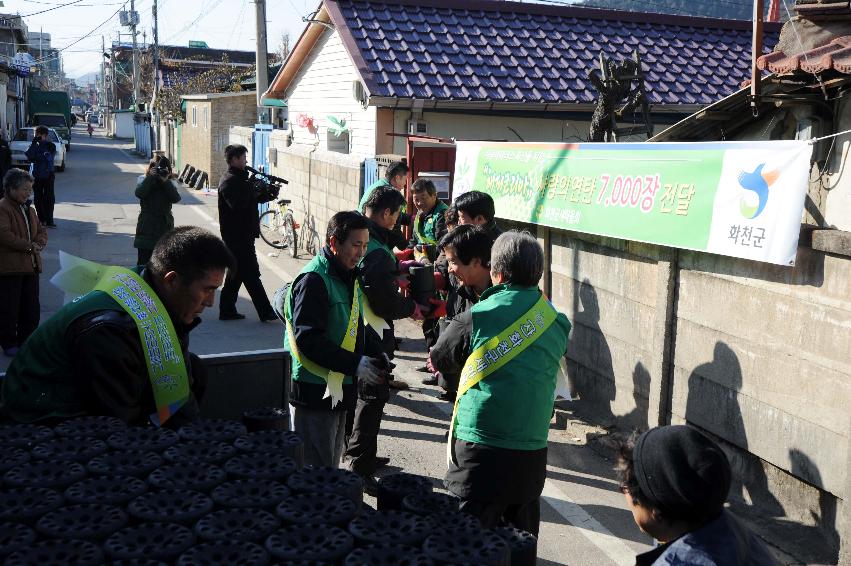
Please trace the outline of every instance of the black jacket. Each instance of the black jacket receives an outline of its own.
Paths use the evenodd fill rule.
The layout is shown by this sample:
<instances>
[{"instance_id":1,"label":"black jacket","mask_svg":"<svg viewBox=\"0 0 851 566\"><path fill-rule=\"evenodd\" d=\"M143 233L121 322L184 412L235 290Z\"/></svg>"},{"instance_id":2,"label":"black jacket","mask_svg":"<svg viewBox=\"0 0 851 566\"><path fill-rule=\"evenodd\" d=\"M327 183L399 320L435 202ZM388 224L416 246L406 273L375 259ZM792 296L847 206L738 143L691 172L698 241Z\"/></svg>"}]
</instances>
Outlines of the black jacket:
<instances>
[{"instance_id":1,"label":"black jacket","mask_svg":"<svg viewBox=\"0 0 851 566\"><path fill-rule=\"evenodd\" d=\"M92 312L74 321L68 328L66 335L68 344L73 354L73 373L81 391L80 397L85 400L87 414L115 416L132 425L144 425L149 423L149 416L156 411L149 375L137 325L129 314L123 311L105 310ZM188 351L190 331L202 321L197 319L190 326L173 320L175 329L187 367L191 392L190 398L182 408L166 422L166 427L178 427L201 417L198 400L202 398L206 385L206 372L199 358Z\"/></svg>"},{"instance_id":2,"label":"black jacket","mask_svg":"<svg viewBox=\"0 0 851 566\"><path fill-rule=\"evenodd\" d=\"M307 273L292 286L293 302L291 316L294 337L300 354L311 360L315 360L327 369L354 376L362 355L379 356L382 352L381 346L375 338L370 338L370 333L365 333L363 322L359 322L356 344L353 352L348 352L330 340L325 334L329 307L329 297L325 284L320 275L313 273ZM322 384L317 384L301 381L293 381L290 401L294 405L315 409L331 410L331 400L323 398L326 387ZM357 272L349 272L340 267L327 247L321 251L330 261L332 272L329 276L338 278L345 282L351 294ZM354 407L357 392L355 384L343 386L344 399L333 409L342 410Z\"/></svg>"},{"instance_id":3,"label":"black jacket","mask_svg":"<svg viewBox=\"0 0 851 566\"><path fill-rule=\"evenodd\" d=\"M360 280L364 292L374 313L380 317L390 321L410 317L415 309L415 304L412 298L400 295L397 279L400 275L398 261L382 250L376 249L364 256L359 270ZM385 229L370 221L369 231L370 237L389 247L393 237L392 231Z\"/></svg>"},{"instance_id":4,"label":"black jacket","mask_svg":"<svg viewBox=\"0 0 851 566\"><path fill-rule=\"evenodd\" d=\"M260 236L258 202L252 193L248 178L248 172L231 167L222 176L218 188L218 205L220 229L223 240L227 241L253 240Z\"/></svg>"}]
</instances>

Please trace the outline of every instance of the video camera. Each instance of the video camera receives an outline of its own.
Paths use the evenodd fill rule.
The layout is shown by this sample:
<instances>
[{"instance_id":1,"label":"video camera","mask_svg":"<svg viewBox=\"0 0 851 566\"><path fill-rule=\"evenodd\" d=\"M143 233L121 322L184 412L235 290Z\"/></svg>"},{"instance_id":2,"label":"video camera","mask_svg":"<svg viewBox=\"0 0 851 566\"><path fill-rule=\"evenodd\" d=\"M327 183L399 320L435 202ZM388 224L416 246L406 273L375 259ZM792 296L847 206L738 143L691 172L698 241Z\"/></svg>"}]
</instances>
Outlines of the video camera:
<instances>
[{"instance_id":1,"label":"video camera","mask_svg":"<svg viewBox=\"0 0 851 566\"><path fill-rule=\"evenodd\" d=\"M288 184L287 180L257 170L251 167L247 167L244 169L250 173L248 181L250 185L253 195L258 203L268 202L277 199L283 184Z\"/></svg>"}]
</instances>

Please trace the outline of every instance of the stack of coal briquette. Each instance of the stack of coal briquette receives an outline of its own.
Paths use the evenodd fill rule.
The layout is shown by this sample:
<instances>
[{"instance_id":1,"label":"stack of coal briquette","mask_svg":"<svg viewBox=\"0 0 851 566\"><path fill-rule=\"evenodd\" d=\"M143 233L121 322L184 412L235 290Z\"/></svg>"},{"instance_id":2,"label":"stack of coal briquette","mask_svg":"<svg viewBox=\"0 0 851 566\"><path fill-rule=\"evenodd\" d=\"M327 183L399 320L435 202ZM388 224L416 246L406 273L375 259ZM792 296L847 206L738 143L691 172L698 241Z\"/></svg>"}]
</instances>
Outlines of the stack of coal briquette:
<instances>
[{"instance_id":1,"label":"stack of coal briquette","mask_svg":"<svg viewBox=\"0 0 851 566\"><path fill-rule=\"evenodd\" d=\"M218 564L255 566L269 564L408 565L453 564L523 565L535 563L537 540L529 533L505 528L484 530L474 517L458 512L456 498L432 491L431 479L399 472L380 479L376 510L363 503L361 479L349 471L327 468L303 468L303 441L281 423L269 425L284 418L284 412L264 409L239 420L206 419L175 431L148 427L128 427L113 417L79 417L53 426L0 424L0 562L9 565L205 565Z\"/></svg>"}]
</instances>

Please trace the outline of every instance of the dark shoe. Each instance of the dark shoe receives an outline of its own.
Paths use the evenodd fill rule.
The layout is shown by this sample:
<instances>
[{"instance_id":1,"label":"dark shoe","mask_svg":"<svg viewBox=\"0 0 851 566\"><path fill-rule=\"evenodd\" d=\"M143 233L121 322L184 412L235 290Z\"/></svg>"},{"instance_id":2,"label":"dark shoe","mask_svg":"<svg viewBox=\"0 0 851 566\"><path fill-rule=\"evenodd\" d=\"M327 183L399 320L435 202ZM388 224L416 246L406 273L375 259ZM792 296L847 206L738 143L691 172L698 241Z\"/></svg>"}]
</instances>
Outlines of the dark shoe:
<instances>
[{"instance_id":1,"label":"dark shoe","mask_svg":"<svg viewBox=\"0 0 851 566\"><path fill-rule=\"evenodd\" d=\"M227 321L234 320L241 320L247 318L243 314L236 312L232 313L220 313L219 320Z\"/></svg>"},{"instance_id":2,"label":"dark shoe","mask_svg":"<svg viewBox=\"0 0 851 566\"><path fill-rule=\"evenodd\" d=\"M425 385L436 385L438 384L438 380L437 376L433 374L423 378L421 382Z\"/></svg>"},{"instance_id":3,"label":"dark shoe","mask_svg":"<svg viewBox=\"0 0 851 566\"><path fill-rule=\"evenodd\" d=\"M47 223L46 226L48 228L57 228L57 226L56 224L51 222L52 223Z\"/></svg>"},{"instance_id":4,"label":"dark shoe","mask_svg":"<svg viewBox=\"0 0 851 566\"><path fill-rule=\"evenodd\" d=\"M416 369L417 372L426 373L431 373L432 371L433 370L429 369L427 365L425 365Z\"/></svg>"},{"instance_id":5,"label":"dark shoe","mask_svg":"<svg viewBox=\"0 0 851 566\"><path fill-rule=\"evenodd\" d=\"M377 470L387 466L390 462L390 458L386 457L376 457L375 460L375 469Z\"/></svg>"},{"instance_id":6,"label":"dark shoe","mask_svg":"<svg viewBox=\"0 0 851 566\"><path fill-rule=\"evenodd\" d=\"M439 395L439 399L445 401L450 402L454 402L456 399L456 392L451 392L448 391L444 392Z\"/></svg>"},{"instance_id":7,"label":"dark shoe","mask_svg":"<svg viewBox=\"0 0 851 566\"><path fill-rule=\"evenodd\" d=\"M265 315L260 316L259 320L262 322L268 322L279 321L279 320L278 316L273 312L275 311L270 311L270 312L263 314Z\"/></svg>"},{"instance_id":8,"label":"dark shoe","mask_svg":"<svg viewBox=\"0 0 851 566\"><path fill-rule=\"evenodd\" d=\"M363 483L363 490L366 494L371 496L376 497L378 493L378 482L373 476L369 475L361 476Z\"/></svg>"}]
</instances>

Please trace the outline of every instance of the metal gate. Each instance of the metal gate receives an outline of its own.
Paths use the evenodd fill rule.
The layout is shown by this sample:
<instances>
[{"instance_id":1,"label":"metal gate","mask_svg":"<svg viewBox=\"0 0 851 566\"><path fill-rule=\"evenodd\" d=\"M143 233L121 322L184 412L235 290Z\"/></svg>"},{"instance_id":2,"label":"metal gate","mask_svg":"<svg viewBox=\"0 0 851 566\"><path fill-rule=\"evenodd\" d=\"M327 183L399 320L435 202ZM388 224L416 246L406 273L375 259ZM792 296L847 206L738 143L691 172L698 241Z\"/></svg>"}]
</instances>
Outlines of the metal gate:
<instances>
[{"instance_id":1,"label":"metal gate","mask_svg":"<svg viewBox=\"0 0 851 566\"><path fill-rule=\"evenodd\" d=\"M364 159L363 164L363 176L362 174L363 183L361 187L359 196L362 197L366 189L378 180L378 163L376 159Z\"/></svg>"},{"instance_id":2,"label":"metal gate","mask_svg":"<svg viewBox=\"0 0 851 566\"><path fill-rule=\"evenodd\" d=\"M273 126L268 124L255 124L255 129L252 136L252 167L258 171L269 172L268 149ZM261 214L268 209L268 203L263 203L258 205Z\"/></svg>"}]
</instances>

